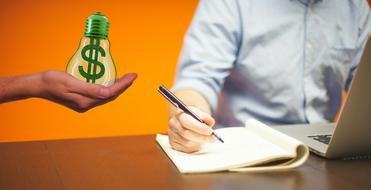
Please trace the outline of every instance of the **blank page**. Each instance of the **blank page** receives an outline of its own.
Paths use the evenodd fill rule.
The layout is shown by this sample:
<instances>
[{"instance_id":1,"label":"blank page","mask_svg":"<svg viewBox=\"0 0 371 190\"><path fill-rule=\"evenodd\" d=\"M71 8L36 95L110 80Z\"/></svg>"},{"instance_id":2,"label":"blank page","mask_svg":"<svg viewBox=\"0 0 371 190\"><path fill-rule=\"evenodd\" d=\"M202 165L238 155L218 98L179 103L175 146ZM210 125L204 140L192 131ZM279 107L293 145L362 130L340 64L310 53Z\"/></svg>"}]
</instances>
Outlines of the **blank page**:
<instances>
[{"instance_id":1,"label":"blank page","mask_svg":"<svg viewBox=\"0 0 371 190\"><path fill-rule=\"evenodd\" d=\"M171 148L167 135L157 135L156 139L163 149L182 173L190 173L209 172L226 170L241 167L249 166L262 163L269 161L280 159L291 158L295 157L295 152L290 153L266 140L247 130L243 127L231 127L227 128L217 129L216 131L223 139L226 143L217 142L205 144L199 152L189 154L177 151Z\"/></svg>"}]
</instances>

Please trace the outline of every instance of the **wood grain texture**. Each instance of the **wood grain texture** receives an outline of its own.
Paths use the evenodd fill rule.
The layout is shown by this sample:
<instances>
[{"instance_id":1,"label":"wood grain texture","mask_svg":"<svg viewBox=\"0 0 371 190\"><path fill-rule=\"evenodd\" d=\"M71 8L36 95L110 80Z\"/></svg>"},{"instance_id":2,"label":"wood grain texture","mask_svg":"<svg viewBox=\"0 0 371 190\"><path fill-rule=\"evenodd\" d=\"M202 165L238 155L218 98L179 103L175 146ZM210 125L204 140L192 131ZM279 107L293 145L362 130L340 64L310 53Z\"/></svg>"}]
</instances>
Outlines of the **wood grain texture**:
<instances>
[{"instance_id":1,"label":"wood grain texture","mask_svg":"<svg viewBox=\"0 0 371 190\"><path fill-rule=\"evenodd\" d=\"M100 189L160 189L164 190L183 189L273 189L277 190L284 189L334 189L338 190L345 189L369 189L371 185L369 178L371 174L371 160L353 161L327 160L311 155L309 159L302 167L284 172L250 173L222 173L187 175L181 175L156 143L154 135L140 136L116 137L50 141L28 142L0 143L0 187L7 190L40 189L87 189L91 190Z\"/></svg>"}]
</instances>

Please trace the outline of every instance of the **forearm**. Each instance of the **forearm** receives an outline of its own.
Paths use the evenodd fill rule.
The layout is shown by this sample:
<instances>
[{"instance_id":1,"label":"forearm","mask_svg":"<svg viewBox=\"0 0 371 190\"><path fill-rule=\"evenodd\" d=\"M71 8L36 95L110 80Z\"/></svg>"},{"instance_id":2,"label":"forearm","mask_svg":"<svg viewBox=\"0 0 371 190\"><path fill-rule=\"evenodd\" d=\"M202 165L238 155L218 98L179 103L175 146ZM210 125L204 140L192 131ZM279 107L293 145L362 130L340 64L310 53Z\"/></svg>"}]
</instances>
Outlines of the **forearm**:
<instances>
[{"instance_id":1,"label":"forearm","mask_svg":"<svg viewBox=\"0 0 371 190\"><path fill-rule=\"evenodd\" d=\"M180 99L188 106L192 106L197 108L206 113L211 114L211 108L206 98L198 92L195 90L189 88L187 89L180 89L174 92L175 95ZM176 109L174 106L170 106L169 109L169 117L171 117L176 113Z\"/></svg>"},{"instance_id":2,"label":"forearm","mask_svg":"<svg viewBox=\"0 0 371 190\"><path fill-rule=\"evenodd\" d=\"M33 97L38 96L37 90L38 91L39 91L41 87L41 75L42 74L38 73L37 74L33 74L25 75L10 77L4 77L0 78L0 103L29 98L29 97Z\"/></svg>"}]
</instances>

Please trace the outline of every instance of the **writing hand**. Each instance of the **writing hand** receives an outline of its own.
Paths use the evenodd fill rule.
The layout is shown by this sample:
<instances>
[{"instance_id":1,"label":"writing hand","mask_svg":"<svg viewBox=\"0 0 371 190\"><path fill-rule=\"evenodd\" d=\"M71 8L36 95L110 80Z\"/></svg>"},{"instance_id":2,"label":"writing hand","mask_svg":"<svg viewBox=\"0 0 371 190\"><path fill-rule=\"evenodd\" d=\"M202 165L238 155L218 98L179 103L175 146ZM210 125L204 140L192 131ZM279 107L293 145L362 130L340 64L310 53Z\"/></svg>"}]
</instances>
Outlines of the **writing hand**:
<instances>
[{"instance_id":1,"label":"writing hand","mask_svg":"<svg viewBox=\"0 0 371 190\"><path fill-rule=\"evenodd\" d=\"M195 152L201 149L201 144L209 142L213 142L216 140L214 136L211 136L212 132L212 126L214 125L215 121L210 115L194 107L190 106L188 107L207 124L202 123L198 121L188 114L184 113L182 110L178 109L176 114L170 118L169 123L169 130L168 132L170 143L173 149L184 152L188 153Z\"/></svg>"}]
</instances>

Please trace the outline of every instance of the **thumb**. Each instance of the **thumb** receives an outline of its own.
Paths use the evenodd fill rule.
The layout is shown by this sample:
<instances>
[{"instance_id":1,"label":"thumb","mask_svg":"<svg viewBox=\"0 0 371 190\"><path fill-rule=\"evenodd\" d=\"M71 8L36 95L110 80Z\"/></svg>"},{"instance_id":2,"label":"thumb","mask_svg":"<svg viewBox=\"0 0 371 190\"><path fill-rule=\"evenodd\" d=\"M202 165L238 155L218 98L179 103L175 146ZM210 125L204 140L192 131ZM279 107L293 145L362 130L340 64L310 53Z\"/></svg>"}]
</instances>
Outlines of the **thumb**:
<instances>
[{"instance_id":1,"label":"thumb","mask_svg":"<svg viewBox=\"0 0 371 190\"><path fill-rule=\"evenodd\" d=\"M130 74L126 74L117 80L116 83L109 87L110 92L114 95L112 96L117 96L124 92L127 88L129 88L136 79L137 78L137 74L133 73L128 73Z\"/></svg>"}]
</instances>

